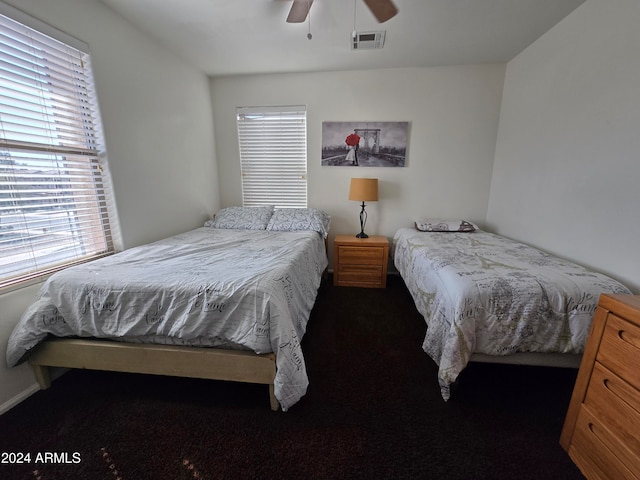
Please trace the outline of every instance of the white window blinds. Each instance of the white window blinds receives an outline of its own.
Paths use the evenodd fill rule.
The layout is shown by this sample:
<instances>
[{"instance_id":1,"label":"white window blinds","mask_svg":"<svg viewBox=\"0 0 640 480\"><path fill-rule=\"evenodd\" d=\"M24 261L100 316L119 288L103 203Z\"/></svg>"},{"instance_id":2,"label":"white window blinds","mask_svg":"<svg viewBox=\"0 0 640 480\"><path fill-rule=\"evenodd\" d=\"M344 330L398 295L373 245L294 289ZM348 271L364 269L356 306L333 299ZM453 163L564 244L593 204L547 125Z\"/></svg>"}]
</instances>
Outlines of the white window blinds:
<instances>
[{"instance_id":1,"label":"white window blinds","mask_svg":"<svg viewBox=\"0 0 640 480\"><path fill-rule=\"evenodd\" d=\"M275 107L243 107L237 109L237 121L241 163L243 206L274 205L279 208L307 207L307 151L306 108L302 106L277 106Z\"/></svg>"},{"instance_id":2,"label":"white window blinds","mask_svg":"<svg viewBox=\"0 0 640 480\"><path fill-rule=\"evenodd\" d=\"M88 54L0 14L0 288L51 272L70 264L104 255L114 250L109 220L110 200L109 180L101 160L103 153L101 129Z\"/></svg>"}]
</instances>

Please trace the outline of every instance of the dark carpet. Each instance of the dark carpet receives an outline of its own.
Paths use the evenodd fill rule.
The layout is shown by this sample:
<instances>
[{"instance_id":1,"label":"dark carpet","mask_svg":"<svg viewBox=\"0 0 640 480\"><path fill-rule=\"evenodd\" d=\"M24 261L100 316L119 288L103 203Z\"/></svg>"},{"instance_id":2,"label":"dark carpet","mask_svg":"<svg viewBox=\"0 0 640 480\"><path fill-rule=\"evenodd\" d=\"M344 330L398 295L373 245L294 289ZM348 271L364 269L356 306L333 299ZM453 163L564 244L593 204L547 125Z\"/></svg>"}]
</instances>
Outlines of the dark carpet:
<instances>
[{"instance_id":1,"label":"dark carpet","mask_svg":"<svg viewBox=\"0 0 640 480\"><path fill-rule=\"evenodd\" d=\"M449 402L441 399L434 362L420 349L425 327L400 277L390 275L387 289L333 288L330 277L322 284L303 343L310 383L307 395L286 413L269 410L267 386L104 372L72 371L0 417L0 479L90 480L284 479L583 479L558 442L577 370L568 369L472 364L461 374ZM9 453L30 454L29 463L15 464L18 457Z\"/></svg>"}]
</instances>

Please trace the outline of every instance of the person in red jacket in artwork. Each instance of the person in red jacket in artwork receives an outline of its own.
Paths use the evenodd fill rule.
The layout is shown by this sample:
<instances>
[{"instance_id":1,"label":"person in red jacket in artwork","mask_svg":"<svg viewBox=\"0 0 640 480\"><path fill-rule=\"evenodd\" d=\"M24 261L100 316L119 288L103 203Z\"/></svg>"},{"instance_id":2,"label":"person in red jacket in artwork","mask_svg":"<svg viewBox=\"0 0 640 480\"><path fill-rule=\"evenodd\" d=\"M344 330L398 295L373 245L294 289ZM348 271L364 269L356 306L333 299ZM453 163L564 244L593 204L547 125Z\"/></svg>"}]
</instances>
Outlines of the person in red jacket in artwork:
<instances>
[{"instance_id":1,"label":"person in red jacket in artwork","mask_svg":"<svg viewBox=\"0 0 640 480\"><path fill-rule=\"evenodd\" d=\"M357 166L359 165L358 160L357 153L359 146L360 139L361 137L354 132L348 135L345 140L346 145L349 150L345 159L350 162L352 165Z\"/></svg>"}]
</instances>

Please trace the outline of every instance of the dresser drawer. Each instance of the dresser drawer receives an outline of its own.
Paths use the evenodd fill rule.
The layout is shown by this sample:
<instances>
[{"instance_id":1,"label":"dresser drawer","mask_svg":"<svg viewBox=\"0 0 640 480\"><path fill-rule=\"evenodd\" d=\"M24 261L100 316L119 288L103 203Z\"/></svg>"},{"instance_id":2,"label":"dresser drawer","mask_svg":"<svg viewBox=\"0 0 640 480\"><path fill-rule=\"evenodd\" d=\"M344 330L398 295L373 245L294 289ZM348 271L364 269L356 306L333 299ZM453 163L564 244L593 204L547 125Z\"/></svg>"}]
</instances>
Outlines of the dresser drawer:
<instances>
[{"instance_id":1,"label":"dresser drawer","mask_svg":"<svg viewBox=\"0 0 640 480\"><path fill-rule=\"evenodd\" d=\"M588 411L597 417L599 422L607 426L606 431L600 435L601 440L619 457L622 462L640 478L640 459L636 452L640 452L640 439L637 434L640 430L640 395L638 391L619 377L597 362L595 362L588 390L583 405L587 407Z\"/></svg>"},{"instance_id":2,"label":"dresser drawer","mask_svg":"<svg viewBox=\"0 0 640 480\"><path fill-rule=\"evenodd\" d=\"M568 453L586 477L590 479L614 480L638 480L636 476L623 464L615 453L618 448L622 446L595 415L586 406L582 405L577 419L571 444Z\"/></svg>"},{"instance_id":3,"label":"dresser drawer","mask_svg":"<svg viewBox=\"0 0 640 480\"><path fill-rule=\"evenodd\" d=\"M606 326L602 338L599 351L597 356L597 360L635 387L640 390L640 327L610 313L607 318Z\"/></svg>"},{"instance_id":4,"label":"dresser drawer","mask_svg":"<svg viewBox=\"0 0 640 480\"><path fill-rule=\"evenodd\" d=\"M364 248L360 247L344 246L340 246L338 254L341 264L353 264L370 265L372 264L381 266L385 258L385 247L368 247Z\"/></svg>"}]
</instances>

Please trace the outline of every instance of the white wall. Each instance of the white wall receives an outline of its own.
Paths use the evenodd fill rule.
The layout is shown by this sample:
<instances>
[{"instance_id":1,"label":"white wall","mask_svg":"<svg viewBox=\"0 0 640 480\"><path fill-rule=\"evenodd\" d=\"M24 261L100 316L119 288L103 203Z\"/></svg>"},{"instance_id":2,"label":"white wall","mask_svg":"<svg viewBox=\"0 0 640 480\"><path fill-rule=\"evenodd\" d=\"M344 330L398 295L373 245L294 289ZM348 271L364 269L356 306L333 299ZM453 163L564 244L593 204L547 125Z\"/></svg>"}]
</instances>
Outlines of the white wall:
<instances>
[{"instance_id":1,"label":"white wall","mask_svg":"<svg viewBox=\"0 0 640 480\"><path fill-rule=\"evenodd\" d=\"M519 239L614 276L638 293L640 289L639 217L640 199L640 63L637 56L640 43L640 3L636 0L589 0L507 65L506 75L487 221L489 227L504 235Z\"/></svg>"},{"instance_id":2,"label":"white wall","mask_svg":"<svg viewBox=\"0 0 640 480\"><path fill-rule=\"evenodd\" d=\"M97 0L8 0L9 4L88 44L90 48L106 138L106 143L125 249L199 226L219 207L209 83L205 75L189 66L138 31ZM0 358L4 359L7 339L22 312L35 296L38 287L30 287L0 296ZM32 391L34 380L30 370L24 365L12 370L5 369L3 360L0 364L0 413Z\"/></svg>"},{"instance_id":3,"label":"white wall","mask_svg":"<svg viewBox=\"0 0 640 480\"><path fill-rule=\"evenodd\" d=\"M463 218L480 223L485 220L505 67L500 65L450 67L227 77L211 79L211 86L222 206L242 205L240 167L235 116L236 106L277 105L306 105L308 114L308 205L324 209L332 215L331 235L359 233L359 203L348 200L350 177L379 178L379 202L368 203L367 233L392 237L397 228L411 225L416 216L433 216ZM410 121L409 146L405 168L321 166L322 121Z\"/></svg>"}]
</instances>

